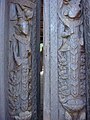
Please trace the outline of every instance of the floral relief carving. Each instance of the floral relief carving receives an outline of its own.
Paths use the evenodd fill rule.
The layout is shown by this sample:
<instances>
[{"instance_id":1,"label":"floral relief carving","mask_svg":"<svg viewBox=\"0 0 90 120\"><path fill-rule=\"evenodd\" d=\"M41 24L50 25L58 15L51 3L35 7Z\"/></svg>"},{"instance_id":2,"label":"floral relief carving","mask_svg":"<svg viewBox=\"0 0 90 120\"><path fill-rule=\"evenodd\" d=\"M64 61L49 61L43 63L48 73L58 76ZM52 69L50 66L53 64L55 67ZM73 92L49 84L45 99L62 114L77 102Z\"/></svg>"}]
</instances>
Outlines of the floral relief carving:
<instances>
[{"instance_id":1,"label":"floral relief carving","mask_svg":"<svg viewBox=\"0 0 90 120\"><path fill-rule=\"evenodd\" d=\"M29 102L31 102L31 97L32 99L31 92L31 29L32 25L33 11L31 7L27 5L21 5L18 3L10 3L10 28L9 33L10 31L9 44L9 111L10 115L13 119L20 120L27 120L31 118L32 113L31 111L32 105L29 106Z\"/></svg>"},{"instance_id":2,"label":"floral relief carving","mask_svg":"<svg viewBox=\"0 0 90 120\"><path fill-rule=\"evenodd\" d=\"M83 26L82 9L82 5L81 0L58 0L58 66L59 92L59 100L63 107L66 112L65 113L65 119L68 120L85 120L85 107L86 103L85 88L85 52L84 47L83 30Z\"/></svg>"}]
</instances>

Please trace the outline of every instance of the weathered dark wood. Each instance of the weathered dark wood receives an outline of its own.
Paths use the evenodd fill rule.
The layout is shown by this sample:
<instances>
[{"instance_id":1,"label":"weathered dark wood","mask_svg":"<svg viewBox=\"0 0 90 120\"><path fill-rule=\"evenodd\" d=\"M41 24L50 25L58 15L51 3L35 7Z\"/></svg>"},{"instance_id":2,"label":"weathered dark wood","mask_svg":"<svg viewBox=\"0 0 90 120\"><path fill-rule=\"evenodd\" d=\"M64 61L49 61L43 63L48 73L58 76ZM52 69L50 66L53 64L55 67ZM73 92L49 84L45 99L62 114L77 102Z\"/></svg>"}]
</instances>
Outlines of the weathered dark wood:
<instances>
[{"instance_id":1,"label":"weathered dark wood","mask_svg":"<svg viewBox=\"0 0 90 120\"><path fill-rule=\"evenodd\" d=\"M90 120L90 0L83 0L83 9L84 7L83 11L84 15L83 13L84 17L83 15L84 25L84 33L85 45L85 49L86 53L85 51L86 57L86 88L87 96L86 94L87 100L87 104L86 109L87 107L87 113L86 111L87 115L87 120Z\"/></svg>"},{"instance_id":2,"label":"weathered dark wood","mask_svg":"<svg viewBox=\"0 0 90 120\"><path fill-rule=\"evenodd\" d=\"M8 79L7 75L8 73L7 66L8 62L7 64L8 58L7 60L8 56L8 48L7 50L8 45L7 47L8 41L8 7L7 0L0 0L0 120L6 120L7 118L7 103L8 105L7 98L7 83L8 81L7 77Z\"/></svg>"},{"instance_id":3,"label":"weathered dark wood","mask_svg":"<svg viewBox=\"0 0 90 120\"><path fill-rule=\"evenodd\" d=\"M45 0L44 3L44 76L45 74L44 79L44 120L58 120L58 83L57 66L57 0L49 0L51 1Z\"/></svg>"},{"instance_id":4,"label":"weathered dark wood","mask_svg":"<svg viewBox=\"0 0 90 120\"><path fill-rule=\"evenodd\" d=\"M37 5L36 8L36 49L37 57L36 55L37 65L37 120L40 120L40 23L41 15L40 17L41 11L41 0L37 0L36 5Z\"/></svg>"},{"instance_id":5,"label":"weathered dark wood","mask_svg":"<svg viewBox=\"0 0 90 120\"><path fill-rule=\"evenodd\" d=\"M39 76L40 72L40 66L39 68L40 62L39 64L40 58L40 6L40 0L29 0L31 1L25 0L24 1L18 0L9 0L10 6L10 15L9 38L9 82L9 106L9 111L11 119L22 119L22 115L24 116L24 120L30 119L35 120L39 119L40 97L40 80ZM28 114L28 115L25 114L29 113ZM19 74L19 78L18 76Z\"/></svg>"},{"instance_id":6,"label":"weathered dark wood","mask_svg":"<svg viewBox=\"0 0 90 120\"><path fill-rule=\"evenodd\" d=\"M44 17L43 15L44 19L43 23L44 27L43 25L44 29L43 30L44 35L43 38L44 42L43 40L44 44L44 95L43 110L43 119L46 120L50 120L50 60L49 62L50 58L49 54L50 50L50 47L49 49L50 45L49 44L50 40L50 36L48 35L50 35L49 26L50 22L49 13L49 0L44 0L43 5L43 11Z\"/></svg>"},{"instance_id":7,"label":"weathered dark wood","mask_svg":"<svg viewBox=\"0 0 90 120\"><path fill-rule=\"evenodd\" d=\"M58 105L58 76L57 63L58 65L57 56L57 51L58 47L57 44L58 46L57 37L57 27L58 23L57 18L57 9L58 11L57 6L58 1L56 0L50 0L50 12L49 10L50 18L50 54L49 52L50 58L50 67L49 65L50 69L50 86L49 86L51 90L51 94L50 95L51 99L50 103L51 101L51 120L57 120L59 119L58 114L58 108L59 110Z\"/></svg>"},{"instance_id":8,"label":"weathered dark wood","mask_svg":"<svg viewBox=\"0 0 90 120\"><path fill-rule=\"evenodd\" d=\"M40 115L40 14L41 8L40 10L41 6L41 2L42 1L38 0L36 2L36 11L35 13L36 19L33 20L34 24L32 32L33 36L32 37L32 44L31 42L32 46L32 96L33 94L32 101L33 106L32 111L33 111L32 120L39 120L40 118L39 119Z\"/></svg>"},{"instance_id":9,"label":"weathered dark wood","mask_svg":"<svg viewBox=\"0 0 90 120\"><path fill-rule=\"evenodd\" d=\"M83 35L83 31L82 10L82 5L81 0L74 1L74 0L69 1L69 0L54 0L47 1L45 0L44 3L44 65L45 63L44 72L44 120L48 119L53 120L59 120L57 119L63 120L67 119L68 120L72 119L75 120L85 120L86 118L86 111L85 106L86 106L85 85L85 56Z\"/></svg>"}]
</instances>

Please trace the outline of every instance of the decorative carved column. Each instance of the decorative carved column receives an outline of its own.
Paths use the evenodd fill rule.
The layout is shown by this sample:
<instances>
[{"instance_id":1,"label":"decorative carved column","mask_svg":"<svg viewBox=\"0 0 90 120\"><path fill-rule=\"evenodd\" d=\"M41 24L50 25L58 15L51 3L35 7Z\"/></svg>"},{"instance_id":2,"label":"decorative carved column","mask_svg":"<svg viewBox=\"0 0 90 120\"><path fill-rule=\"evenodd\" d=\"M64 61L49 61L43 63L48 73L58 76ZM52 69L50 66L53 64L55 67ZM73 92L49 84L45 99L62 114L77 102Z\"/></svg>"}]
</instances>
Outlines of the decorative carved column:
<instances>
[{"instance_id":1,"label":"decorative carved column","mask_svg":"<svg viewBox=\"0 0 90 120\"><path fill-rule=\"evenodd\" d=\"M11 120L15 119L18 120L29 120L31 119L36 120L37 118L37 92L38 94L37 88L38 90L37 83L37 74L38 76L37 69L37 59L36 44L37 46L36 39L37 39L36 34L36 1L34 0L9 0L9 42L9 63L8 67L9 71L9 80L8 85L9 91L8 89L9 97L8 96L9 104L9 115Z\"/></svg>"},{"instance_id":2,"label":"decorative carved column","mask_svg":"<svg viewBox=\"0 0 90 120\"><path fill-rule=\"evenodd\" d=\"M45 66L44 68L45 72L44 101L44 120L86 120L86 84L85 86L86 80L86 68L85 64L86 60L85 55L85 40L83 36L84 35L83 28L83 11L82 1L80 0L58 0L54 1L50 0L51 1L45 1L44 4L44 54L45 60L44 62Z\"/></svg>"},{"instance_id":3,"label":"decorative carved column","mask_svg":"<svg viewBox=\"0 0 90 120\"><path fill-rule=\"evenodd\" d=\"M85 83L86 79L85 72L85 51L83 35L83 31L82 6L81 0L73 1L75 0L68 1L70 0L59 0L58 3L58 76L59 82L58 80L59 88L59 101L63 108L64 109L65 119L70 120L85 120L86 113L85 108L86 103L85 88Z\"/></svg>"}]
</instances>

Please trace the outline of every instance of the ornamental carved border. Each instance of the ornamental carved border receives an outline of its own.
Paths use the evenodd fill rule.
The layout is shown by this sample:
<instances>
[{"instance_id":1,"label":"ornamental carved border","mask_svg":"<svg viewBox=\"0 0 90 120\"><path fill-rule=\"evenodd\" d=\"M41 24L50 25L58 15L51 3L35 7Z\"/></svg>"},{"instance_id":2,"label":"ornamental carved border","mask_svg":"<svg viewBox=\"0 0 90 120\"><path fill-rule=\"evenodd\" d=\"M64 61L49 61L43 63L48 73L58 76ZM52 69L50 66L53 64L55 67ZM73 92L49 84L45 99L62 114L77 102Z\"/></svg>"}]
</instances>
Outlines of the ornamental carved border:
<instances>
[{"instance_id":1,"label":"ornamental carved border","mask_svg":"<svg viewBox=\"0 0 90 120\"><path fill-rule=\"evenodd\" d=\"M33 100L34 98L36 101L35 97L37 93L33 91L32 84L32 39L34 35L36 37L36 15L36 1L34 0L23 0L25 1L19 0L10 0L9 3L10 8L9 13L9 66L8 64L9 74L8 91L9 95L8 99L9 103L9 111L10 119L23 120L30 120L32 117L32 112L35 106ZM34 29L34 33L33 31Z\"/></svg>"},{"instance_id":2,"label":"ornamental carved border","mask_svg":"<svg viewBox=\"0 0 90 120\"><path fill-rule=\"evenodd\" d=\"M64 110L64 115L65 115L64 119L67 120L86 120L85 108L86 104L85 87L86 76L85 73L85 48L83 36L83 24L82 5L82 1L80 0L70 0L72 1L66 0L58 0L58 83L59 97L59 101L61 105Z\"/></svg>"}]
</instances>

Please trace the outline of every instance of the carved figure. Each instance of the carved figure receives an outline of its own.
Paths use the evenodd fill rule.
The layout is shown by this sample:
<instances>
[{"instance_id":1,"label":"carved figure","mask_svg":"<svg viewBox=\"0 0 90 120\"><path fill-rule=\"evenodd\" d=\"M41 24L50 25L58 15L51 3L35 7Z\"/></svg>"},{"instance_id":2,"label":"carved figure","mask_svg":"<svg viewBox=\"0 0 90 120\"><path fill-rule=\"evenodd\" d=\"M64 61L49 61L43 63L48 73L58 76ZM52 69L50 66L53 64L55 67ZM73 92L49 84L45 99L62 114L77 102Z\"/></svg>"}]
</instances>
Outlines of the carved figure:
<instances>
[{"instance_id":1,"label":"carved figure","mask_svg":"<svg viewBox=\"0 0 90 120\"><path fill-rule=\"evenodd\" d=\"M34 11L30 10L30 7L22 5L22 7L20 4L16 3L11 3L10 19L13 25L11 27L13 31L12 32L11 39L11 43L10 50L12 47L13 55L13 64L12 68L10 65L10 79L12 79L12 85L11 85L14 90L15 88L16 94L14 92L12 96L12 97L15 96L15 97L14 101L12 98L8 100L10 100L10 104L12 108L12 112L11 112L14 117L18 120L22 120L22 115L24 115L24 120L27 120L31 118L31 112L30 110L30 115L28 110L29 104L29 83L30 75L29 77L31 70L30 72L31 66L31 48L30 44L31 36L31 28L32 22L33 12ZM16 83L14 84L13 85L13 80ZM10 95L12 92L12 90L10 90ZM11 102L13 102L13 106L12 104ZM16 95L17 93L19 95ZM18 92L17 90L18 87ZM28 112L28 116L27 114ZM25 117L26 115L26 119ZM11 54L10 55L11 57Z\"/></svg>"},{"instance_id":2,"label":"carved figure","mask_svg":"<svg viewBox=\"0 0 90 120\"><path fill-rule=\"evenodd\" d=\"M66 112L65 117L66 120L82 120L81 117L83 113L84 117L83 120L85 120L85 103L86 105L85 96L85 57L84 48L83 31L82 12L81 0L59 0L58 7L58 16L59 20L58 25L58 47L58 66L59 84L59 100Z\"/></svg>"}]
</instances>

